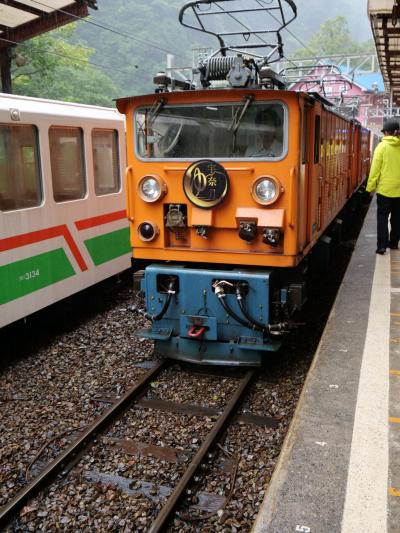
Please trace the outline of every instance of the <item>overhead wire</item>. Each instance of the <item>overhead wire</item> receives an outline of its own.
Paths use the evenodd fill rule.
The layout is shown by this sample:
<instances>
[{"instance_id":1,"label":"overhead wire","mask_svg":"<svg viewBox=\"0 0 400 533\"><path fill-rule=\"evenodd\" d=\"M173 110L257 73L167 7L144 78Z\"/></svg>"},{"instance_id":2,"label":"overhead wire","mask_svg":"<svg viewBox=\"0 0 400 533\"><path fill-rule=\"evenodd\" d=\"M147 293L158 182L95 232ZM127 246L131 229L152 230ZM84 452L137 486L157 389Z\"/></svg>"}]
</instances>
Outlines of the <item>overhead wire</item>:
<instances>
[{"instance_id":1,"label":"overhead wire","mask_svg":"<svg viewBox=\"0 0 400 533\"><path fill-rule=\"evenodd\" d=\"M315 51L310 48L303 42L291 31L286 27L282 28L293 37L304 49L309 51L311 53L311 57L306 59L316 59L317 63L322 59L316 55L315 56ZM272 0L266 1L268 0L256 0L256 1L260 6L261 7L266 6ZM287 61L290 62L296 66L290 59L285 56L284 56ZM272 13L268 14L277 21L280 22L276 19Z\"/></svg>"},{"instance_id":2,"label":"overhead wire","mask_svg":"<svg viewBox=\"0 0 400 533\"><path fill-rule=\"evenodd\" d=\"M81 48L94 52L96 52L96 50L97 49L86 46L81 43L73 43L62 38L53 36L53 39L58 42L67 44L68 45L76 45L80 47ZM109 59L113 61L115 61L115 57L107 56L102 53L102 58ZM132 66L137 69L140 67L136 64ZM105 66L104 66L104 68L109 68ZM92 62L89 63L93 64ZM109 67L112 68L114 67Z\"/></svg>"},{"instance_id":3,"label":"overhead wire","mask_svg":"<svg viewBox=\"0 0 400 533\"><path fill-rule=\"evenodd\" d=\"M315 55L314 51L312 50L305 44L292 32L285 27L286 28L282 28L287 31L304 49L310 51L311 53L311 58L315 59L317 64L319 63L320 59L319 57ZM296 68L298 68L298 65L297 65L290 59L285 56L283 56L286 60ZM265 0L256 0L256 1L260 6L261 7L265 6L266 4ZM277 21L276 17L270 12L268 12L269 15L276 21ZM323 86L322 85L322 89L325 96L325 90Z\"/></svg>"},{"instance_id":4,"label":"overhead wire","mask_svg":"<svg viewBox=\"0 0 400 533\"><path fill-rule=\"evenodd\" d=\"M72 61L76 61L90 65L100 67L98 68L113 70L125 74L131 74L131 72L121 70L114 67L110 67L89 61L84 59L78 58L57 52L49 50L48 48L38 47L37 50L52 55L68 59ZM0 36L0 40L14 45L18 45L22 43L20 43Z\"/></svg>"},{"instance_id":5,"label":"overhead wire","mask_svg":"<svg viewBox=\"0 0 400 533\"><path fill-rule=\"evenodd\" d=\"M30 0L34 3L38 5L69 16L75 19L102 29L130 39L144 46L149 46L169 54L172 54L182 58L183 56L160 46L150 41L139 39L129 34L116 29L108 25L107 26L78 16L62 9L54 9L53 6L39 0ZM124 71L115 67L110 67L89 61L85 60L78 60L96 66L103 69L110 70L126 74L130 74L130 72ZM216 6L224 13L229 15L236 22L242 26L245 30L249 31L249 28L245 24L230 13L226 11L216 2ZM286 28L283 28L306 49L310 50L291 31ZM65 55L47 50L42 50L46 53L57 55L73 60L77 59ZM271 2L266 2L262 0L255 0L261 7L265 7ZM256 33L255 35L260 41L266 45L270 44ZM9 42L13 44L20 44L15 42L0 37L1 40ZM275 21L280 22L273 14L269 13L270 15ZM292 61L285 57L285 59L294 64ZM137 69L138 65L134 65Z\"/></svg>"},{"instance_id":6,"label":"overhead wire","mask_svg":"<svg viewBox=\"0 0 400 533\"><path fill-rule=\"evenodd\" d=\"M224 13L228 15L245 29L248 31L251 29L233 15L227 11L215 1L216 8L217 6L223 14ZM315 56L313 51L304 44L298 37L285 27L283 29L287 31L301 46L312 53L313 58L315 58L318 63L319 57ZM263 0L256 0L257 4L261 7L268 7L272 2L272 0L267 1ZM270 44L262 38L259 34L255 33L255 36L262 42L266 45ZM267 11L270 16L277 22L280 23L279 19L273 15L270 11ZM298 66L294 62L285 56L283 57L294 66Z\"/></svg>"},{"instance_id":7,"label":"overhead wire","mask_svg":"<svg viewBox=\"0 0 400 533\"><path fill-rule=\"evenodd\" d=\"M116 29L108 25L107 26L78 16L62 9L58 9L39 0L31 0L31 2L54 11L67 15L79 21L90 24L101 29L105 30L130 39L142 45L154 48L166 53L175 55L182 58L183 56L160 46L150 41L139 39L129 34ZM119 69L115 67L111 67L86 60L74 58L58 52L53 52L46 49L42 49L43 52L54 55L66 58L72 61L78 61L96 66L103 69L116 71L125 74L132 74L130 72ZM309 47L305 44L291 31L286 26L284 29L306 50L310 51L314 60L315 58L318 63L319 59ZM246 30L249 31L249 29L245 24L230 13L226 11L216 2L216 6L224 13L228 15ZM271 0L255 0L260 7L267 7ZM255 36L266 45L270 44L255 32ZM298 66L292 60L285 56L282 57L294 66ZM21 44L16 42L0 37L1 40L14 44ZM276 22L280 22L269 10L268 13ZM134 68L139 68L136 64ZM84 46L79 45L85 48L90 49Z\"/></svg>"},{"instance_id":8,"label":"overhead wire","mask_svg":"<svg viewBox=\"0 0 400 533\"><path fill-rule=\"evenodd\" d=\"M315 59L317 64L321 61L321 58L315 55L315 52L311 49L303 42L291 31L286 27L282 28L293 37L304 49L309 51L310 52L311 52L311 59ZM298 65L291 59L284 55L284 59L289 63L298 69ZM266 1L264 0L256 0L256 1L260 6L261 7L266 5ZM273 14L269 12L269 15L276 20L277 20Z\"/></svg>"},{"instance_id":9,"label":"overhead wire","mask_svg":"<svg viewBox=\"0 0 400 533\"><path fill-rule=\"evenodd\" d=\"M250 31L250 30L243 22L238 19L233 15L225 10L215 1L215 5L220 9L222 13L224 13L228 15L247 30ZM257 4L261 7L266 7L273 2L271 0L268 2L261 0L256 0ZM300 41L292 32L285 27L284 29L296 39L304 48L309 50L305 44ZM266 45L271 45L268 43L259 35L255 32L255 36L262 42ZM284 55L283 58L295 67L298 67L293 61ZM276 18L273 14L268 11L270 15L276 22L280 23L279 19ZM314 56L317 61L320 60L315 56Z\"/></svg>"},{"instance_id":10,"label":"overhead wire","mask_svg":"<svg viewBox=\"0 0 400 533\"><path fill-rule=\"evenodd\" d=\"M179 57L184 58L181 54L171 51L153 42L137 38L125 32L116 29L111 26L98 23L68 12L68 11L61 9L54 9L54 7L43 2L39 0L31 0L31 2L42 6L52 10L69 16L77 20L111 32L120 36L127 38L136 42L139 44L157 49L165 53L175 55Z\"/></svg>"},{"instance_id":11,"label":"overhead wire","mask_svg":"<svg viewBox=\"0 0 400 533\"><path fill-rule=\"evenodd\" d=\"M238 19L233 15L224 9L216 2L215 4L221 11L222 12L228 15L234 20L241 25L242 27L248 31L250 31L252 30L243 23L243 22ZM271 45L261 37L258 33L254 33L255 36L262 42L266 45L268 46Z\"/></svg>"},{"instance_id":12,"label":"overhead wire","mask_svg":"<svg viewBox=\"0 0 400 533\"><path fill-rule=\"evenodd\" d=\"M292 32L286 27L282 28L288 33L305 49L311 52L312 57L317 60L318 63L319 59L316 55L314 51L312 50L305 44ZM265 0L256 0L256 1L260 6L261 7L266 7L267 3ZM267 13L276 21L279 22L279 20L270 12Z\"/></svg>"}]
</instances>

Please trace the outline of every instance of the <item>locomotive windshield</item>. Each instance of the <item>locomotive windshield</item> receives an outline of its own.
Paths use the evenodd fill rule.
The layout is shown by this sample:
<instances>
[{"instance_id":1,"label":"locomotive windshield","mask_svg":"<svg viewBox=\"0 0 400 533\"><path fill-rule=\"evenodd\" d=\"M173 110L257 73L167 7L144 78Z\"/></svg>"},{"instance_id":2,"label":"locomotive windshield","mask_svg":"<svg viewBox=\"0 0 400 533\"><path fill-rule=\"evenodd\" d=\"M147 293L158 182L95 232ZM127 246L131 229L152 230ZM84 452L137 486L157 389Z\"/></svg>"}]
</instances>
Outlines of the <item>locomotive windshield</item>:
<instances>
[{"instance_id":1,"label":"locomotive windshield","mask_svg":"<svg viewBox=\"0 0 400 533\"><path fill-rule=\"evenodd\" d=\"M136 131L136 148L138 156L144 159L188 159L211 158L228 158L243 159L254 158L278 160L285 155L287 148L287 112L283 104L275 102L246 104L241 103L229 104L215 104L179 105L160 107L155 111L151 108L141 108L135 113Z\"/></svg>"}]
</instances>

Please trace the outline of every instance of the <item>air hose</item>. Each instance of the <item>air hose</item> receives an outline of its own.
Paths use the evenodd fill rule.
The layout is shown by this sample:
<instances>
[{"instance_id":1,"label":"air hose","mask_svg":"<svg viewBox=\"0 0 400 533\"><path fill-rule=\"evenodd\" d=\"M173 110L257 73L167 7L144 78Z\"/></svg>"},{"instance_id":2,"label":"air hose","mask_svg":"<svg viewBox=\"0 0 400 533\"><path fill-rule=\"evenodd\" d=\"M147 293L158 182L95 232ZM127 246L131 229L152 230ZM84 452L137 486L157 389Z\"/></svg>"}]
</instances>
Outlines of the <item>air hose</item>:
<instances>
[{"instance_id":1,"label":"air hose","mask_svg":"<svg viewBox=\"0 0 400 533\"><path fill-rule=\"evenodd\" d=\"M160 312L156 315L152 315L133 305L128 307L129 311L140 314L147 319L154 321L160 320L164 316L168 309L172 299L172 296L176 293L175 286L175 280L171 280L168 286L167 293L167 297Z\"/></svg>"},{"instance_id":2,"label":"air hose","mask_svg":"<svg viewBox=\"0 0 400 533\"><path fill-rule=\"evenodd\" d=\"M213 284L214 289L220 303L229 316L230 316L239 323L244 326L251 329L256 329L252 323L245 320L239 316L234 312L226 301L226 294L223 285L228 285L232 287L234 286L231 283L226 281L220 281Z\"/></svg>"},{"instance_id":3,"label":"air hose","mask_svg":"<svg viewBox=\"0 0 400 533\"><path fill-rule=\"evenodd\" d=\"M245 307L244 302L243 294L242 294L240 285L239 284L236 288L236 296L240 309L242 312L244 316L253 327L255 330L266 332L266 326L265 326L252 318Z\"/></svg>"},{"instance_id":4,"label":"air hose","mask_svg":"<svg viewBox=\"0 0 400 533\"><path fill-rule=\"evenodd\" d=\"M226 312L230 316L240 324L252 330L261 331L265 334L270 334L277 335L281 334L290 327L289 323L284 322L276 324L270 324L264 325L254 320L249 314L246 309L243 301L243 297L240 286L236 286L235 291L239 306L246 320L237 315L231 308L225 299L226 295L223 285L227 285L234 288L234 285L228 281L222 280L223 281L218 281L213 284L214 289L219 301Z\"/></svg>"}]
</instances>

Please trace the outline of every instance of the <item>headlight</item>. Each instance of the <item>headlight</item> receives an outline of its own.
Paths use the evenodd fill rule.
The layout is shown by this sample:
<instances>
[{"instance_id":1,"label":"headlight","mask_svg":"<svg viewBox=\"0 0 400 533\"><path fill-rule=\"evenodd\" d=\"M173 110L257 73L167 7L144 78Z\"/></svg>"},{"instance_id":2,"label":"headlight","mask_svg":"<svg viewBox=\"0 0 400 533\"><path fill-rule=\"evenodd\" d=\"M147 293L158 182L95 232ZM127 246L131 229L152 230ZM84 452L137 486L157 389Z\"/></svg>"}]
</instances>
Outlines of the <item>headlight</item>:
<instances>
[{"instance_id":1,"label":"headlight","mask_svg":"<svg viewBox=\"0 0 400 533\"><path fill-rule=\"evenodd\" d=\"M276 187L275 183L268 179L263 179L256 184L255 191L256 195L258 199L264 202L269 202L275 198L276 194Z\"/></svg>"},{"instance_id":2,"label":"headlight","mask_svg":"<svg viewBox=\"0 0 400 533\"><path fill-rule=\"evenodd\" d=\"M158 176L153 175L143 176L139 182L138 187L139 194L142 199L147 202L155 202L164 196L167 190L166 185Z\"/></svg>"},{"instance_id":3,"label":"headlight","mask_svg":"<svg viewBox=\"0 0 400 533\"><path fill-rule=\"evenodd\" d=\"M252 195L255 201L260 204L264 205L268 205L276 201L279 197L283 189L280 184L277 178L270 176L263 176L256 179L252 187Z\"/></svg>"},{"instance_id":4,"label":"headlight","mask_svg":"<svg viewBox=\"0 0 400 533\"><path fill-rule=\"evenodd\" d=\"M145 242L150 242L154 240L159 234L159 230L158 226L154 223L150 221L145 221L140 224L138 228L138 234L140 239Z\"/></svg>"}]
</instances>

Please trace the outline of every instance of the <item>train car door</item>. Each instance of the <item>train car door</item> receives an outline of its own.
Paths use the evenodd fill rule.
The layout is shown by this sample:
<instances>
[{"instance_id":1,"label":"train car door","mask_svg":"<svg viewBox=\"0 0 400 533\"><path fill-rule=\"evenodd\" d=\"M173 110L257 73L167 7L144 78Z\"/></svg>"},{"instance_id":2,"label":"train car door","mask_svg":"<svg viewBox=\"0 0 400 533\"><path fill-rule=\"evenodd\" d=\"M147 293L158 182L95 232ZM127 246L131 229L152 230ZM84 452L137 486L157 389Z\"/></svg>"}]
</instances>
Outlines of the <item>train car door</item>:
<instances>
[{"instance_id":1,"label":"train car door","mask_svg":"<svg viewBox=\"0 0 400 533\"><path fill-rule=\"evenodd\" d=\"M308 221L306 214L309 210L309 189L310 185L309 174L309 135L308 135L310 119L310 112L311 106L309 102L304 102L304 106L302 110L300 130L300 135L301 139L300 146L300 153L299 162L300 166L299 185L299 200L298 212L300 215L298 219L299 224L298 231L299 250L303 250L304 246L309 242Z\"/></svg>"},{"instance_id":2,"label":"train car door","mask_svg":"<svg viewBox=\"0 0 400 533\"><path fill-rule=\"evenodd\" d=\"M355 127L353 120L349 125L349 136L348 159L348 186L347 197L350 197L354 188L353 160L354 158L354 149L353 147L354 143Z\"/></svg>"},{"instance_id":3,"label":"train car door","mask_svg":"<svg viewBox=\"0 0 400 533\"><path fill-rule=\"evenodd\" d=\"M370 151L371 143L371 136L370 132L366 129L362 127L361 134L361 141L362 163L362 171L358 178L357 185L358 186L366 179L367 179L369 174L371 162L371 149Z\"/></svg>"},{"instance_id":4,"label":"train car door","mask_svg":"<svg viewBox=\"0 0 400 533\"><path fill-rule=\"evenodd\" d=\"M307 117L307 130L304 131L304 135L308 137L308 192L308 209L307 232L308 242L314 240L321 226L322 207L323 175L323 167L321 163L324 155L321 151L322 137L321 104L318 102L311 106L305 107L305 114Z\"/></svg>"},{"instance_id":5,"label":"train car door","mask_svg":"<svg viewBox=\"0 0 400 533\"><path fill-rule=\"evenodd\" d=\"M361 128L359 124L354 124L352 148L352 191L357 187L357 181L361 171Z\"/></svg>"}]
</instances>

